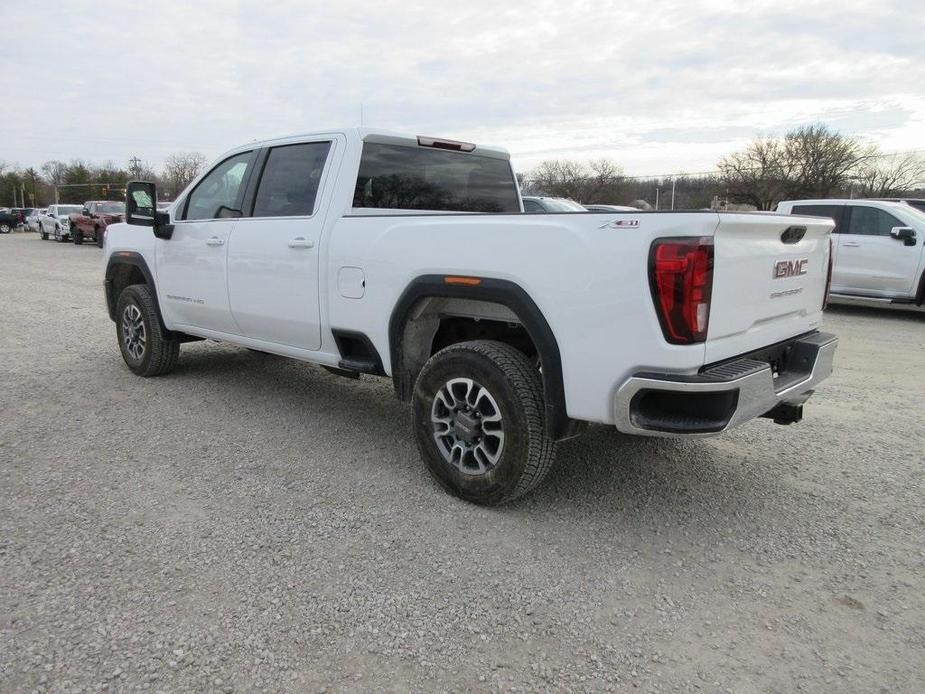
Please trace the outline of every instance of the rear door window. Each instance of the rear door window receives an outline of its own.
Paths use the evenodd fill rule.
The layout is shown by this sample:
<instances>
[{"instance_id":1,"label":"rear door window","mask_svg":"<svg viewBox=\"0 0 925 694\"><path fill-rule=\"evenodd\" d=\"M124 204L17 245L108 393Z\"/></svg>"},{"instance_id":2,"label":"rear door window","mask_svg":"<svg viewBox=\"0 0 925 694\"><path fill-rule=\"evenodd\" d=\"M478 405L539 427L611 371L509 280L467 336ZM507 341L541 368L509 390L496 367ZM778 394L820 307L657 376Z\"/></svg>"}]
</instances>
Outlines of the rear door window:
<instances>
[{"instance_id":1,"label":"rear door window","mask_svg":"<svg viewBox=\"0 0 925 694\"><path fill-rule=\"evenodd\" d=\"M832 218L836 225L832 233L839 233L841 230L841 218L843 210L843 206L835 205L794 205L792 209L792 214L799 215L812 216Z\"/></svg>"},{"instance_id":2,"label":"rear door window","mask_svg":"<svg viewBox=\"0 0 925 694\"><path fill-rule=\"evenodd\" d=\"M449 151L432 148L378 143L365 143L363 149L353 202L353 208L393 209L434 211L479 212L520 212L516 182L508 160L474 154Z\"/></svg>"},{"instance_id":3,"label":"rear door window","mask_svg":"<svg viewBox=\"0 0 925 694\"><path fill-rule=\"evenodd\" d=\"M257 191L253 212L253 217L308 216L313 214L318 191L326 159L331 146L331 142L313 142L275 147L270 149Z\"/></svg>"}]
</instances>

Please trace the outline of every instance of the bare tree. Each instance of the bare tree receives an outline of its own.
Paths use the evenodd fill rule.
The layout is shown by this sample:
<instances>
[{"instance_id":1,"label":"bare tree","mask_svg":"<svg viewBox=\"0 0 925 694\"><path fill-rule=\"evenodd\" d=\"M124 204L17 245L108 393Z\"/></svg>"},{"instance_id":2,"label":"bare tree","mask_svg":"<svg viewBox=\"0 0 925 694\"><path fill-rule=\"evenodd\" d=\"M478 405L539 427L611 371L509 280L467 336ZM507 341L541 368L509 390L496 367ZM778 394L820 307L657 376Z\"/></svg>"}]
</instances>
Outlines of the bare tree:
<instances>
[{"instance_id":1,"label":"bare tree","mask_svg":"<svg viewBox=\"0 0 925 694\"><path fill-rule=\"evenodd\" d=\"M582 203L614 202L619 194L620 187L624 180L621 167L611 160L599 159L586 164L570 160L546 160L530 173L527 186L531 191L557 197L566 197Z\"/></svg>"},{"instance_id":2,"label":"bare tree","mask_svg":"<svg viewBox=\"0 0 925 694\"><path fill-rule=\"evenodd\" d=\"M782 138L760 138L753 141L742 151L724 157L718 164L729 198L734 201L752 204L763 210L771 209L780 201L787 198L820 198L829 197L843 189L858 168L876 155L876 148L855 138L842 135L820 123L791 130Z\"/></svg>"},{"instance_id":3,"label":"bare tree","mask_svg":"<svg viewBox=\"0 0 925 694\"><path fill-rule=\"evenodd\" d=\"M860 185L860 195L864 197L888 197L899 196L922 185L925 180L925 159L914 153L872 158L861 164L854 178Z\"/></svg>"},{"instance_id":4,"label":"bare tree","mask_svg":"<svg viewBox=\"0 0 925 694\"><path fill-rule=\"evenodd\" d=\"M565 160L545 160L530 173L531 180L537 190L549 196L570 198L574 200L580 200L588 173L580 162Z\"/></svg>"},{"instance_id":5,"label":"bare tree","mask_svg":"<svg viewBox=\"0 0 925 694\"><path fill-rule=\"evenodd\" d=\"M751 142L744 150L727 156L720 160L718 167L730 198L753 205L760 210L770 210L788 194L789 182L789 167L786 148L783 142L777 139L760 138Z\"/></svg>"},{"instance_id":6,"label":"bare tree","mask_svg":"<svg viewBox=\"0 0 925 694\"><path fill-rule=\"evenodd\" d=\"M165 160L162 172L162 178L168 194L172 197L176 197L189 183L199 175L206 163L206 159L203 154L196 152L183 152L169 155Z\"/></svg>"},{"instance_id":7,"label":"bare tree","mask_svg":"<svg viewBox=\"0 0 925 694\"><path fill-rule=\"evenodd\" d=\"M41 167L41 170L50 184L57 185L64 183L67 169L67 165L61 161L54 160L45 162Z\"/></svg>"},{"instance_id":8,"label":"bare tree","mask_svg":"<svg viewBox=\"0 0 925 694\"><path fill-rule=\"evenodd\" d=\"M822 198L829 197L844 186L858 167L877 153L874 145L865 145L857 139L833 131L823 124L813 124L788 132L784 139L789 184L788 197L799 198Z\"/></svg>"},{"instance_id":9,"label":"bare tree","mask_svg":"<svg viewBox=\"0 0 925 694\"><path fill-rule=\"evenodd\" d=\"M611 160L599 159L590 162L588 167L590 175L586 177L585 187L581 195L581 202L590 203L610 203L617 199L620 187L624 179L622 168Z\"/></svg>"}]
</instances>

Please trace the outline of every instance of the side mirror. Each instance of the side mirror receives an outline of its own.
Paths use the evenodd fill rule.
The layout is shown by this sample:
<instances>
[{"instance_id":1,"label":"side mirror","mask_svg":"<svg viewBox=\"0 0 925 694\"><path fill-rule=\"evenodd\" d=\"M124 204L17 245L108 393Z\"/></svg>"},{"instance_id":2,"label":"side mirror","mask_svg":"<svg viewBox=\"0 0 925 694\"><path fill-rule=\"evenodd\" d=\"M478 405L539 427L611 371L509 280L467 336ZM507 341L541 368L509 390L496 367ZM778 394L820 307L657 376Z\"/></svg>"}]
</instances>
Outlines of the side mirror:
<instances>
[{"instance_id":1,"label":"side mirror","mask_svg":"<svg viewBox=\"0 0 925 694\"><path fill-rule=\"evenodd\" d=\"M897 240L903 241L905 246L915 246L917 237L914 229L907 227L894 227L890 233L891 237Z\"/></svg>"},{"instance_id":2,"label":"side mirror","mask_svg":"<svg viewBox=\"0 0 925 694\"><path fill-rule=\"evenodd\" d=\"M82 209L81 214L84 216L90 216L90 214L89 209L85 207L85 208Z\"/></svg>"},{"instance_id":3,"label":"side mirror","mask_svg":"<svg viewBox=\"0 0 925 694\"><path fill-rule=\"evenodd\" d=\"M157 210L156 205L157 196L155 184L150 182L132 181L127 184L126 195L126 223L132 225L151 227L156 237L164 239L171 239L173 231L173 226L170 222L169 213Z\"/></svg>"}]
</instances>

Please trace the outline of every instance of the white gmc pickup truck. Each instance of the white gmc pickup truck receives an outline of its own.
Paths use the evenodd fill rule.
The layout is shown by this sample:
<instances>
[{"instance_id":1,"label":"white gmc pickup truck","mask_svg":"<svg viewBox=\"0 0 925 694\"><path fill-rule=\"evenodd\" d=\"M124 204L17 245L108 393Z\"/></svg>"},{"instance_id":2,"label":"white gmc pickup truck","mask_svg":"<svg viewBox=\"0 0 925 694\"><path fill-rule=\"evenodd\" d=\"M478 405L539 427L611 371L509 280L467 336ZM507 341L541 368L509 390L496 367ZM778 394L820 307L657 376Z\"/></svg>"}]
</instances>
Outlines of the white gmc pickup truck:
<instances>
[{"instance_id":1,"label":"white gmc pickup truck","mask_svg":"<svg viewBox=\"0 0 925 694\"><path fill-rule=\"evenodd\" d=\"M827 289L832 221L783 215L698 212L525 213L507 152L492 147L360 128L337 130L249 144L226 153L165 211L157 210L154 184L135 181L128 186L126 222L109 226L105 244L105 295L125 363L139 376L161 375L175 367L181 343L208 338L315 363L343 376L370 374L391 377L397 397L412 404L416 441L428 469L446 489L474 503L497 504L524 494L540 482L553 462L557 441L579 434L588 422L608 424L629 435L692 436L715 434L759 416L794 423L815 386L831 373L836 337L819 331Z\"/></svg>"}]
</instances>

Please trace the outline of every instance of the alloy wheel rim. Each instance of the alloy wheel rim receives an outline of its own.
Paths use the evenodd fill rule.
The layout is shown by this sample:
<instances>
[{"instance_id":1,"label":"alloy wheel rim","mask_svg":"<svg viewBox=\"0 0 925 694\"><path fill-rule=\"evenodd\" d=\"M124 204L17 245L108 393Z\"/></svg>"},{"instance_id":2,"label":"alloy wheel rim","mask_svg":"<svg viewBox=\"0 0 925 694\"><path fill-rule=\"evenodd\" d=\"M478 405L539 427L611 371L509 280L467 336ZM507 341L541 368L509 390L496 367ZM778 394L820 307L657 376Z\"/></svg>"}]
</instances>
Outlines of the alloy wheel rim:
<instances>
[{"instance_id":1,"label":"alloy wheel rim","mask_svg":"<svg viewBox=\"0 0 925 694\"><path fill-rule=\"evenodd\" d=\"M130 304L124 309L122 319L122 332L123 341L126 351L131 355L133 359L140 360L143 356L146 344L146 331L142 315L137 306Z\"/></svg>"},{"instance_id":2,"label":"alloy wheel rim","mask_svg":"<svg viewBox=\"0 0 925 694\"><path fill-rule=\"evenodd\" d=\"M448 381L436 392L431 409L431 421L434 439L438 449L446 462L464 474L475 475L484 474L494 469L500 460L505 442L504 425L501 410L492 394L484 386L469 378L456 378Z\"/></svg>"}]
</instances>

